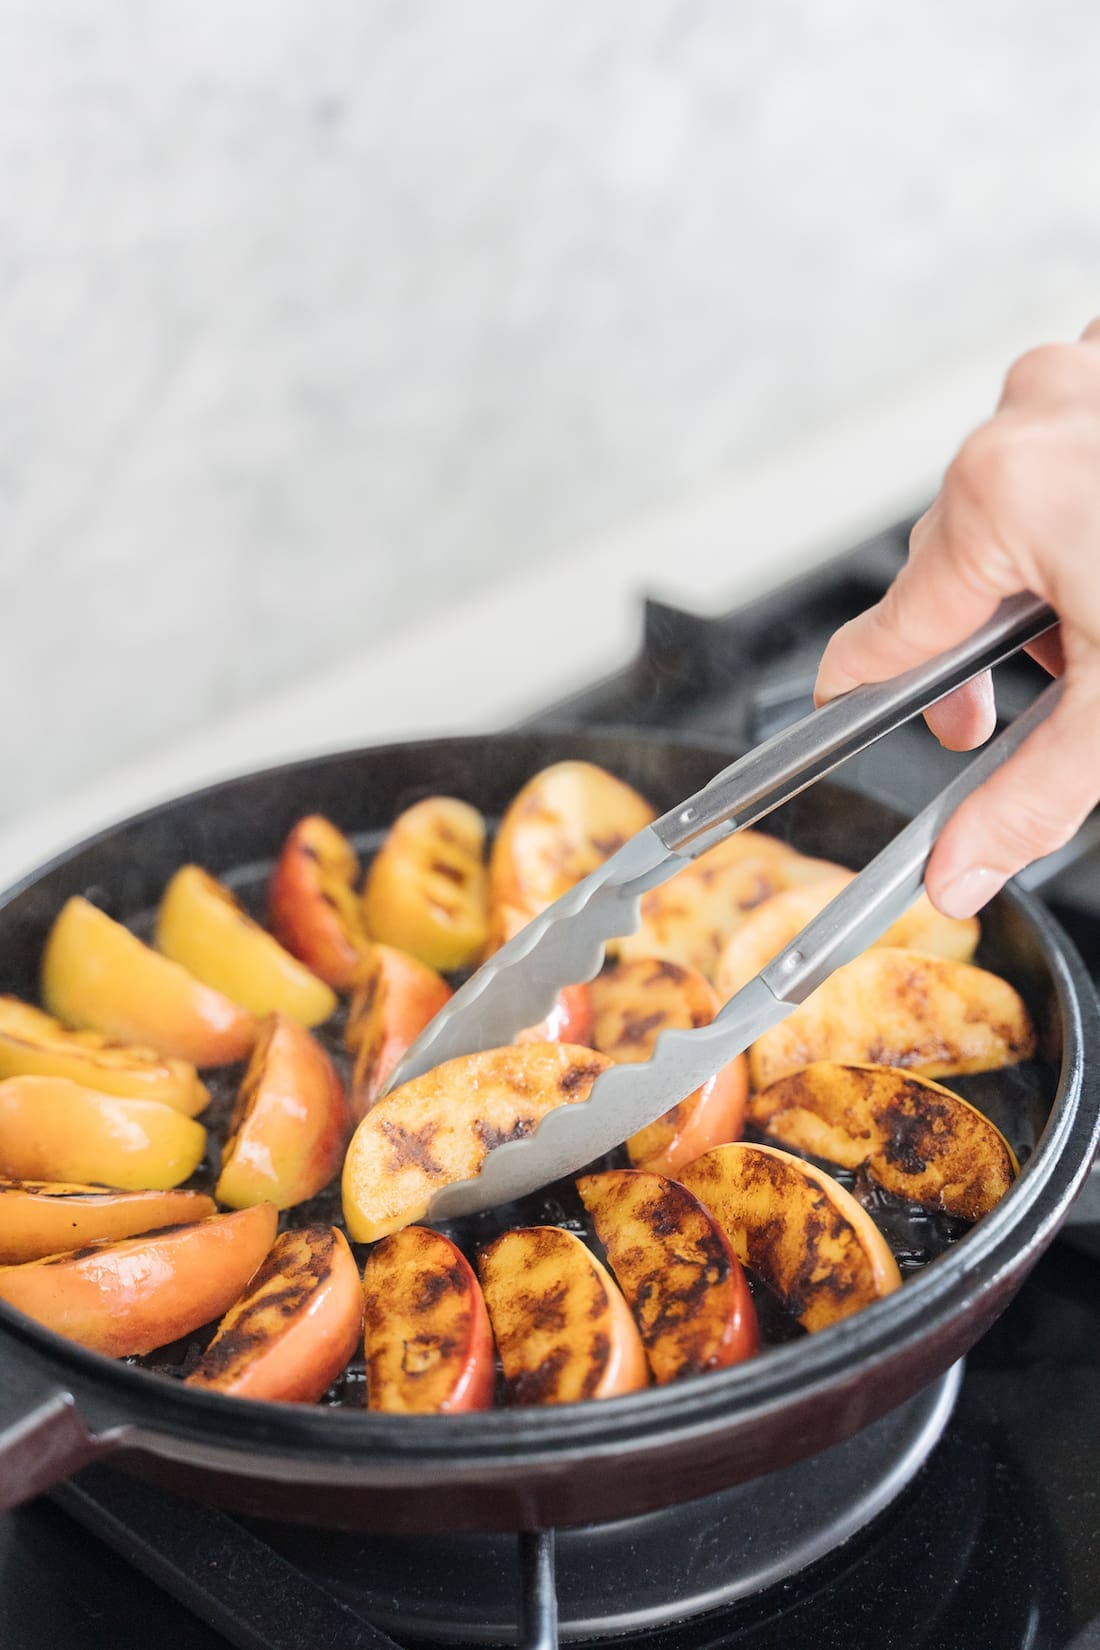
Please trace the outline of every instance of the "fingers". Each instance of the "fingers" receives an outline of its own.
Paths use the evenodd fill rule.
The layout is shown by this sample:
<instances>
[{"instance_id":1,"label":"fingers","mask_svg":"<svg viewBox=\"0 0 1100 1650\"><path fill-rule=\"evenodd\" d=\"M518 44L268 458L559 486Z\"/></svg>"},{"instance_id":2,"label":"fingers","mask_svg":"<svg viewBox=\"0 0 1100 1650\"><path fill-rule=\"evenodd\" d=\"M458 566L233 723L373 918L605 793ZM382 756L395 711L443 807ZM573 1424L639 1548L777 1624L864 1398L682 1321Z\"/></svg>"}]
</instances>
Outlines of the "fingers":
<instances>
[{"instance_id":1,"label":"fingers","mask_svg":"<svg viewBox=\"0 0 1100 1650\"><path fill-rule=\"evenodd\" d=\"M933 733L945 748L956 751L970 750L986 741L992 734L996 725L996 713L992 678L988 672L968 683L929 708L925 713L925 720Z\"/></svg>"},{"instance_id":2,"label":"fingers","mask_svg":"<svg viewBox=\"0 0 1100 1650\"><path fill-rule=\"evenodd\" d=\"M946 916L973 916L1020 868L1066 844L1100 796L1100 682L1070 683L1059 705L1045 723L1031 735L1016 755L957 810L941 835L929 863L925 884L934 903Z\"/></svg>"}]
</instances>

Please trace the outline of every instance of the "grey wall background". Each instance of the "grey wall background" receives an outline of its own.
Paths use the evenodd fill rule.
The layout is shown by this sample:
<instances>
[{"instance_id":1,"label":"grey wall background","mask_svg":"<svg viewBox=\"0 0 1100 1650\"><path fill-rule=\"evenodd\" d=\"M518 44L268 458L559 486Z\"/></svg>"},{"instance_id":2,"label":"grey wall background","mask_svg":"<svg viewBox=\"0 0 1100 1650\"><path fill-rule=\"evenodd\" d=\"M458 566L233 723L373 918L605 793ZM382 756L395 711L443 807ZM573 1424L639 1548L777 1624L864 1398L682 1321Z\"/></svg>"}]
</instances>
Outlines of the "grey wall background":
<instances>
[{"instance_id":1,"label":"grey wall background","mask_svg":"<svg viewBox=\"0 0 1100 1650\"><path fill-rule=\"evenodd\" d=\"M861 0L779 0L753 5L524 0L524 4L231 0L89 6L78 0L0 0L0 692L5 709L1 818L380 635L484 581L495 580L896 386L1096 272L1100 311L1100 9L1088 0L929 0L902 7Z\"/></svg>"}]
</instances>

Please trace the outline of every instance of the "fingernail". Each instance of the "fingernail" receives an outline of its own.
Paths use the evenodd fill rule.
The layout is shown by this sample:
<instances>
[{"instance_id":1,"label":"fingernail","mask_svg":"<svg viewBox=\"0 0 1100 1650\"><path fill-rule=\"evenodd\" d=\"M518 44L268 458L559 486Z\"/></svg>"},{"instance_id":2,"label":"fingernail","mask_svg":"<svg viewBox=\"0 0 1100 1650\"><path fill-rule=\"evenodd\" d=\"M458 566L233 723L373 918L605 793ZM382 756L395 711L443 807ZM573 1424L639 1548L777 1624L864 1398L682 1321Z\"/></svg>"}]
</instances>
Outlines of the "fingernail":
<instances>
[{"instance_id":1,"label":"fingernail","mask_svg":"<svg viewBox=\"0 0 1100 1650\"><path fill-rule=\"evenodd\" d=\"M949 880L933 897L933 902L944 915L955 918L971 917L984 907L1003 886L1007 879L1004 874L989 867L980 866L969 868Z\"/></svg>"}]
</instances>

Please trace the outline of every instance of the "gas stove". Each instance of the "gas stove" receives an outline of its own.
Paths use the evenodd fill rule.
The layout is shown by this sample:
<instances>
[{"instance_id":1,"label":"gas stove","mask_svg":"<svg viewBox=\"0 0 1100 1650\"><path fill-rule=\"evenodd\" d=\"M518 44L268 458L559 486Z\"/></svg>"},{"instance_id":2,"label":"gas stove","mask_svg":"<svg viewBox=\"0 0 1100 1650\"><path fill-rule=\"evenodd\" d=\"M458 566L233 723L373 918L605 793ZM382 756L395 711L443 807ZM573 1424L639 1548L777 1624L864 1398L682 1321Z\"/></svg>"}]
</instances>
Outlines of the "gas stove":
<instances>
[{"instance_id":1,"label":"gas stove","mask_svg":"<svg viewBox=\"0 0 1100 1650\"><path fill-rule=\"evenodd\" d=\"M138 1650L155 1641L159 1650L393 1650L393 1646L519 1643L550 1650L557 1611L563 1641L668 1650L860 1650L1098 1650L1100 1606L1100 1199L1095 1176L1072 1221L1007 1312L960 1369L853 1439L756 1485L621 1523L539 1536L385 1538L337 1535L242 1519L174 1497L102 1465L0 1522L0 1643L8 1650ZM705 619L652 602L646 609L643 647L629 668L544 710L534 727L645 727L745 749L808 710L816 662L831 630L879 596L906 552L906 522L808 576L723 618ZM907 727L845 766L845 781L913 812L949 779L958 762L916 726ZM1083 856L1042 866L1033 878L1100 980L1099 838L1092 834ZM999 672L999 706L1010 718L1035 694L1042 674L1023 658Z\"/></svg>"}]
</instances>

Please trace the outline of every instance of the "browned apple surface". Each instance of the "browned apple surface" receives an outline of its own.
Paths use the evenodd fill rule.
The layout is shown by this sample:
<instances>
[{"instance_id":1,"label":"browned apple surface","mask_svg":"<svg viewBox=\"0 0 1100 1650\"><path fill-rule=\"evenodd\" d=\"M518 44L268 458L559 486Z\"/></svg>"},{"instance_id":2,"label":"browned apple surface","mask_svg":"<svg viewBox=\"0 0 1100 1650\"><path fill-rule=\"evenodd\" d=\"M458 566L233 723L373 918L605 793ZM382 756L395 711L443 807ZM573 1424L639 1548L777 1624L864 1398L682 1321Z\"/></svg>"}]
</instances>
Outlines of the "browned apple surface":
<instances>
[{"instance_id":1,"label":"browned apple surface","mask_svg":"<svg viewBox=\"0 0 1100 1650\"><path fill-rule=\"evenodd\" d=\"M323 815L310 815L297 822L286 840L273 873L269 890L269 906L273 933L280 943L322 980L339 991L349 986L369 943L358 891L359 861L351 842Z\"/></svg>"},{"instance_id":2,"label":"browned apple surface","mask_svg":"<svg viewBox=\"0 0 1100 1650\"><path fill-rule=\"evenodd\" d=\"M635 1322L619 1290L602 1265L573 1233L556 1227L542 1226L510 1230L480 1252L477 1263L505 1378L507 1402L519 1405L559 1404L618 1395L647 1385L646 1357Z\"/></svg>"},{"instance_id":3,"label":"browned apple surface","mask_svg":"<svg viewBox=\"0 0 1100 1650\"><path fill-rule=\"evenodd\" d=\"M870 1176L887 1191L918 1204L973 1221L988 1213L1008 1190L1019 1168L1011 1148L994 1124L973 1106L933 1080L890 1068L819 1061L776 1081L751 1098L750 1121L785 1146L854 1170L865 1163Z\"/></svg>"},{"instance_id":4,"label":"browned apple surface","mask_svg":"<svg viewBox=\"0 0 1100 1650\"><path fill-rule=\"evenodd\" d=\"M478 960L486 945L488 915L488 891L484 855L486 824L478 809L453 797L434 796L418 802L397 818L369 869L363 899L367 928L374 939L410 954L433 969L448 971L463 968Z\"/></svg>"},{"instance_id":5,"label":"browned apple surface","mask_svg":"<svg viewBox=\"0 0 1100 1650\"><path fill-rule=\"evenodd\" d=\"M751 1294L742 1268L718 1222L685 1187L660 1174L620 1170L579 1178L576 1184L615 1276L634 1313L654 1379L660 1384L743 1360L759 1351L759 1332Z\"/></svg>"},{"instance_id":6,"label":"browned apple surface","mask_svg":"<svg viewBox=\"0 0 1100 1650\"><path fill-rule=\"evenodd\" d=\"M373 943L352 978L353 992L349 1005L344 1044L356 1056L348 1101L353 1122L358 1122L376 1101L403 1055L451 996L451 989L435 970L395 947Z\"/></svg>"},{"instance_id":7,"label":"browned apple surface","mask_svg":"<svg viewBox=\"0 0 1100 1650\"><path fill-rule=\"evenodd\" d=\"M1001 978L975 966L901 949L875 948L838 970L788 1017L757 1040L749 1053L753 1088L763 1088L780 1077L820 1059L904 1067L932 1077L996 1069L1031 1057L1035 1051L1035 1033L1028 1010L1016 990Z\"/></svg>"},{"instance_id":8,"label":"browned apple surface","mask_svg":"<svg viewBox=\"0 0 1100 1650\"><path fill-rule=\"evenodd\" d=\"M597 1076L612 1063L592 1049L566 1044L512 1045L451 1060L385 1096L375 1104L358 1125L344 1161L343 1204L347 1229L355 1241L372 1241L423 1218L433 1194L439 1187L476 1175L491 1148L530 1133L547 1113L562 1104L586 1099Z\"/></svg>"},{"instance_id":9,"label":"browned apple surface","mask_svg":"<svg viewBox=\"0 0 1100 1650\"><path fill-rule=\"evenodd\" d=\"M441 1233L421 1226L410 1226L383 1239L370 1252L364 1270L365 1325L364 1334L369 1408L400 1413L454 1413L488 1407L492 1402L496 1373L494 1348L487 1310L478 1280L462 1252Z\"/></svg>"},{"instance_id":10,"label":"browned apple surface","mask_svg":"<svg viewBox=\"0 0 1100 1650\"><path fill-rule=\"evenodd\" d=\"M187 1383L236 1396L272 1401L315 1402L345 1368L358 1345L363 1313L358 1269L343 1233L331 1226L312 1226L280 1234L240 1298L232 1305Z\"/></svg>"},{"instance_id":11,"label":"browned apple surface","mask_svg":"<svg viewBox=\"0 0 1100 1650\"><path fill-rule=\"evenodd\" d=\"M112 1240L148 1232L166 1226L203 1220L217 1212L212 1198L196 1191L135 1191L101 1186L29 1180L0 1180L0 1264L16 1264L76 1249L101 1240Z\"/></svg>"},{"instance_id":12,"label":"browned apple surface","mask_svg":"<svg viewBox=\"0 0 1100 1650\"><path fill-rule=\"evenodd\" d=\"M900 1274L888 1245L869 1215L831 1176L787 1153L768 1147L738 1143L714 1148L684 1170L680 1178L720 1223L739 1259L771 1288L807 1330L817 1331L849 1315L899 1286Z\"/></svg>"}]
</instances>

